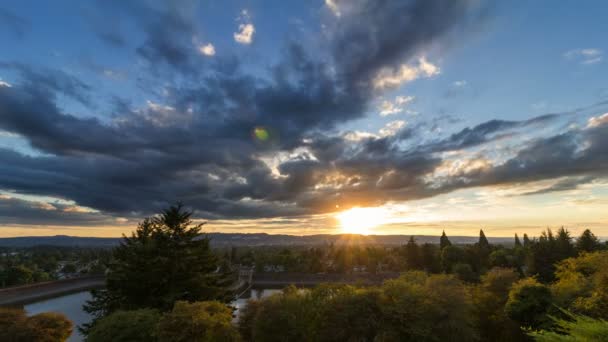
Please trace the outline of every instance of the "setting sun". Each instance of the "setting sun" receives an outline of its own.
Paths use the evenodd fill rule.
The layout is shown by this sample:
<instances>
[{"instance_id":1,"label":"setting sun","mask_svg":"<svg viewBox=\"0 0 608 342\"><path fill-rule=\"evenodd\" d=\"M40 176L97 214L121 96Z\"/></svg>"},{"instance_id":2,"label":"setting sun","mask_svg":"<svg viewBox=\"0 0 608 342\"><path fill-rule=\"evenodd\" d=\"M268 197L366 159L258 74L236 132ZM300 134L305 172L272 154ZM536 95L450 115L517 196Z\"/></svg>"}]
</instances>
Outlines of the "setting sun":
<instances>
[{"instance_id":1,"label":"setting sun","mask_svg":"<svg viewBox=\"0 0 608 342\"><path fill-rule=\"evenodd\" d=\"M384 223L386 216L386 209L377 207L371 208L363 208L355 207L338 214L336 217L339 221L343 233L354 234L360 234L365 235L373 233L372 229Z\"/></svg>"}]
</instances>

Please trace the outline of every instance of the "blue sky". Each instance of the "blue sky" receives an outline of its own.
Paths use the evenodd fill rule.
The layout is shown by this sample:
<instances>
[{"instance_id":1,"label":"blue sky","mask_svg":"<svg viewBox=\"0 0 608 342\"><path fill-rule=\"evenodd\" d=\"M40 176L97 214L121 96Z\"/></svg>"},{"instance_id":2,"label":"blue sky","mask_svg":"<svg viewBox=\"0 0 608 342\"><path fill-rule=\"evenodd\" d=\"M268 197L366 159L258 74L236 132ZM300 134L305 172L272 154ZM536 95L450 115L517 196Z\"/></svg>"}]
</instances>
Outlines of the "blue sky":
<instances>
[{"instance_id":1,"label":"blue sky","mask_svg":"<svg viewBox=\"0 0 608 342\"><path fill-rule=\"evenodd\" d=\"M0 163L0 236L69 233L81 235L117 235L169 203L182 200L203 218L215 222L211 229L221 231L267 231L299 234L365 230L360 227L344 227L340 212L376 208L383 218L366 226L365 233L435 233L439 226L452 226L463 235L489 225L490 235L508 235L520 228L536 232L547 226L567 226L575 232L588 225L606 236L606 162L602 156L604 120L608 122L607 45L606 1L515 1L496 3L475 0L443 1L221 1L50 1L8 1L0 6ZM270 134L265 142L251 136L257 128ZM494 216L478 215L479 209L460 215L480 205ZM566 215L556 209L572 205Z\"/></svg>"}]
</instances>

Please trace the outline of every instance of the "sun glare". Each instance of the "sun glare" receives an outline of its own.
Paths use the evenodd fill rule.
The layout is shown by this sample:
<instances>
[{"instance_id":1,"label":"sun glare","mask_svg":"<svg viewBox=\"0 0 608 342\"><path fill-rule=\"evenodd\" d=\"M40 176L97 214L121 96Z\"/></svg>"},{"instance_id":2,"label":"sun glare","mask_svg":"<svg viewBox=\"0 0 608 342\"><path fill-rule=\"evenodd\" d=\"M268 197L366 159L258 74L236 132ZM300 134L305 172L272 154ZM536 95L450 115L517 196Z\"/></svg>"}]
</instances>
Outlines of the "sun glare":
<instances>
[{"instance_id":1,"label":"sun glare","mask_svg":"<svg viewBox=\"0 0 608 342\"><path fill-rule=\"evenodd\" d=\"M386 209L376 207L374 208L363 208L355 207L337 214L336 217L340 223L341 229L343 233L352 234L358 234L367 235L373 233L373 228L374 228L382 224L386 218Z\"/></svg>"}]
</instances>

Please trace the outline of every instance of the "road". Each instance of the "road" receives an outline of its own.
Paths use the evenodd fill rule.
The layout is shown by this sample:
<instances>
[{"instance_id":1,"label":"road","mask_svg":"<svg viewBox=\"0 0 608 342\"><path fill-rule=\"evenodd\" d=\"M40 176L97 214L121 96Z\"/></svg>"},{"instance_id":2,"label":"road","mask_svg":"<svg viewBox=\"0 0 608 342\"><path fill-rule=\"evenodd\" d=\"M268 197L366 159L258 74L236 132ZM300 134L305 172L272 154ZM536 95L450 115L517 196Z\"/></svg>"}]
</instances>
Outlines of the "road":
<instances>
[{"instance_id":1,"label":"road","mask_svg":"<svg viewBox=\"0 0 608 342\"><path fill-rule=\"evenodd\" d=\"M0 306L19 305L34 302L42 299L55 297L70 293L103 287L105 283L105 276L91 276L89 277L83 277L47 282L33 284L23 286L0 289Z\"/></svg>"}]
</instances>

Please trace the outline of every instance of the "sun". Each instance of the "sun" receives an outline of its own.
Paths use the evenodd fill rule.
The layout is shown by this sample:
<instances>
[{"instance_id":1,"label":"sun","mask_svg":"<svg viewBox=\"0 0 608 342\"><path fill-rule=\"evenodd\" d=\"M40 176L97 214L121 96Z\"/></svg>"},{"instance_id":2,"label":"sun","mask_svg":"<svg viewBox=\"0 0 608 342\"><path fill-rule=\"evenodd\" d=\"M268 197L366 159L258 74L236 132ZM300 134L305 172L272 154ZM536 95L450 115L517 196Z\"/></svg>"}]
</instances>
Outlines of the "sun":
<instances>
[{"instance_id":1,"label":"sun","mask_svg":"<svg viewBox=\"0 0 608 342\"><path fill-rule=\"evenodd\" d=\"M340 223L342 233L367 235L371 233L372 229L384 223L386 217L386 213L385 209L377 207L363 208L355 207L337 214L336 217Z\"/></svg>"}]
</instances>

